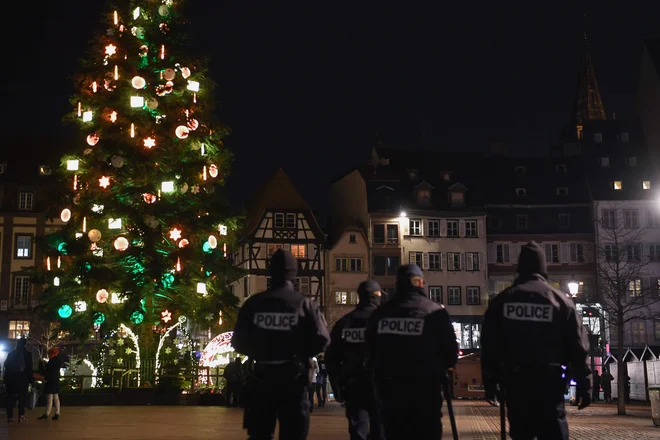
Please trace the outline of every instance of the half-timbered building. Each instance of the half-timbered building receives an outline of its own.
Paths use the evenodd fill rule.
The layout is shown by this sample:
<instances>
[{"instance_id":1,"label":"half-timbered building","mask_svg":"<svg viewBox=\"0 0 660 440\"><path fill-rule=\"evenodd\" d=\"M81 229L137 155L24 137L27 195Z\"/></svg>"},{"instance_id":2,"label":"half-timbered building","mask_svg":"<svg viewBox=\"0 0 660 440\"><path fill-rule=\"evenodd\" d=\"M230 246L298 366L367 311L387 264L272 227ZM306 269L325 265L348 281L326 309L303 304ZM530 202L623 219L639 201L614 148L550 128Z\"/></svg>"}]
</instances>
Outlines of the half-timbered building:
<instances>
[{"instance_id":1,"label":"half-timbered building","mask_svg":"<svg viewBox=\"0 0 660 440\"><path fill-rule=\"evenodd\" d=\"M239 241L233 254L234 265L245 271L245 275L233 284L233 292L242 302L252 294L266 290L270 287L269 259L280 247L289 251L299 260L298 275L295 284L296 290L315 299L323 306L324 276L324 260L323 256L325 237L312 211L283 170L279 169L256 194L247 207L246 226L242 237Z\"/></svg>"}]
</instances>

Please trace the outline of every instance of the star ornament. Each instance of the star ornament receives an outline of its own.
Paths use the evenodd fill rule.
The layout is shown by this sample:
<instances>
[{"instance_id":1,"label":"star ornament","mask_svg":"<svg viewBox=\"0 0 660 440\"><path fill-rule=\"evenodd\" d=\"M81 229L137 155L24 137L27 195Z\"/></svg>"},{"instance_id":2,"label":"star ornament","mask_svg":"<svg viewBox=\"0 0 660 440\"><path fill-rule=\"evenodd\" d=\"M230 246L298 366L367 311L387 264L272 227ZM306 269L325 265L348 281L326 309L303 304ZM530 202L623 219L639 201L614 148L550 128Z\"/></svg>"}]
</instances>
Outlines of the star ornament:
<instances>
[{"instance_id":1,"label":"star ornament","mask_svg":"<svg viewBox=\"0 0 660 440\"><path fill-rule=\"evenodd\" d=\"M167 310L161 312L162 320L166 323L168 323L172 318L172 313Z\"/></svg>"},{"instance_id":2,"label":"star ornament","mask_svg":"<svg viewBox=\"0 0 660 440\"><path fill-rule=\"evenodd\" d=\"M105 47L105 54L109 56L115 55L117 50L117 47L111 44Z\"/></svg>"},{"instance_id":3,"label":"star ornament","mask_svg":"<svg viewBox=\"0 0 660 440\"><path fill-rule=\"evenodd\" d=\"M180 239L181 239L181 232L179 229L175 228L174 228L169 232L169 236L172 240L176 241Z\"/></svg>"},{"instance_id":4,"label":"star ornament","mask_svg":"<svg viewBox=\"0 0 660 440\"><path fill-rule=\"evenodd\" d=\"M149 137L149 138L144 139L144 147L150 149L156 146L156 140L153 138Z\"/></svg>"},{"instance_id":5,"label":"star ornament","mask_svg":"<svg viewBox=\"0 0 660 440\"><path fill-rule=\"evenodd\" d=\"M110 184L110 178L105 176L104 176L99 179L99 185L103 188L107 188Z\"/></svg>"}]
</instances>

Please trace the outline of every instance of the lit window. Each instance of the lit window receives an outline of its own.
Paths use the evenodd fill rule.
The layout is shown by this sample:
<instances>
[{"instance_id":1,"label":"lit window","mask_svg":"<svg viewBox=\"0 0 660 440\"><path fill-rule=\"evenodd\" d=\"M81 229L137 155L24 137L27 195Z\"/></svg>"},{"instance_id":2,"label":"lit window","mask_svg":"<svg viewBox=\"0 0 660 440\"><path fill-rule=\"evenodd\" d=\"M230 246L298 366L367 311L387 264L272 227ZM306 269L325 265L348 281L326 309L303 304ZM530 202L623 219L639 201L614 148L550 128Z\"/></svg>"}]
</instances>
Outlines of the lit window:
<instances>
[{"instance_id":1,"label":"lit window","mask_svg":"<svg viewBox=\"0 0 660 440\"><path fill-rule=\"evenodd\" d=\"M28 210L28 211L33 209L33 204L34 194L31 192L20 192L19 195L19 202L18 209L21 210Z\"/></svg>"},{"instance_id":2,"label":"lit window","mask_svg":"<svg viewBox=\"0 0 660 440\"><path fill-rule=\"evenodd\" d=\"M43 165L39 167L39 174L42 175L51 175L52 171L50 166Z\"/></svg>"},{"instance_id":3,"label":"lit window","mask_svg":"<svg viewBox=\"0 0 660 440\"><path fill-rule=\"evenodd\" d=\"M642 186L644 190L648 190L651 189L651 182L649 181L643 181L642 184Z\"/></svg>"},{"instance_id":4,"label":"lit window","mask_svg":"<svg viewBox=\"0 0 660 440\"><path fill-rule=\"evenodd\" d=\"M29 336L30 325L30 321L24 321L10 320L9 323L9 339L27 339Z\"/></svg>"},{"instance_id":5,"label":"lit window","mask_svg":"<svg viewBox=\"0 0 660 440\"><path fill-rule=\"evenodd\" d=\"M343 291L338 291L336 292L335 293L335 303L338 304L347 304L348 299L348 295L347 292Z\"/></svg>"},{"instance_id":6,"label":"lit window","mask_svg":"<svg viewBox=\"0 0 660 440\"><path fill-rule=\"evenodd\" d=\"M298 244L300 245L291 245L291 252L294 257L300 259L305 259L306 257L306 245Z\"/></svg>"},{"instance_id":7,"label":"lit window","mask_svg":"<svg viewBox=\"0 0 660 440\"><path fill-rule=\"evenodd\" d=\"M31 258L32 254L32 236L26 235L20 235L16 237L16 249L15 258Z\"/></svg>"},{"instance_id":8,"label":"lit window","mask_svg":"<svg viewBox=\"0 0 660 440\"><path fill-rule=\"evenodd\" d=\"M614 190L621 190L622 188L622 181L614 181L613 186Z\"/></svg>"}]
</instances>

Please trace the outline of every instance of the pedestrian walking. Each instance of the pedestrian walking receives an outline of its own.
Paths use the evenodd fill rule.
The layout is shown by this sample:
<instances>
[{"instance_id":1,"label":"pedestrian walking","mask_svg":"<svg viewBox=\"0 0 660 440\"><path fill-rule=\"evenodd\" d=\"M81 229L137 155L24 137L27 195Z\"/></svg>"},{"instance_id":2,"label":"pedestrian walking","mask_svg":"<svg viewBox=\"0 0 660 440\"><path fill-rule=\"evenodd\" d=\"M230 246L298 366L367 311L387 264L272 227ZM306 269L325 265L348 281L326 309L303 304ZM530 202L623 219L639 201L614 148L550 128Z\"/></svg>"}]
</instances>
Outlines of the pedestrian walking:
<instances>
[{"instance_id":1,"label":"pedestrian walking","mask_svg":"<svg viewBox=\"0 0 660 440\"><path fill-rule=\"evenodd\" d=\"M250 374L247 379L245 394L245 411L244 426L251 440L272 440L277 420L280 424L279 439L304 440L308 435L310 403L308 397L308 389L311 381L309 376L312 358L325 350L330 339L325 321L315 301L294 290L294 281L297 275L298 261L291 253L280 249L270 259L271 289L248 298L239 312L231 344L237 352L248 356L251 363Z\"/></svg>"},{"instance_id":2,"label":"pedestrian walking","mask_svg":"<svg viewBox=\"0 0 660 440\"><path fill-rule=\"evenodd\" d=\"M369 318L366 333L366 341L376 381L378 395L382 403L385 432L387 440L412 439L440 439L442 435L442 392L447 380L447 370L456 364L458 353L456 337L448 312L443 306L429 299L424 286L423 272L416 264L400 266L397 276L396 296L374 311Z\"/></svg>"},{"instance_id":3,"label":"pedestrian walking","mask_svg":"<svg viewBox=\"0 0 660 440\"><path fill-rule=\"evenodd\" d=\"M309 372L310 380L310 384L308 390L308 397L310 404L310 408L309 412L312 413L314 408L314 395L317 390L317 381L319 373L319 367L317 357L312 357L310 365L310 374Z\"/></svg>"},{"instance_id":4,"label":"pedestrian walking","mask_svg":"<svg viewBox=\"0 0 660 440\"><path fill-rule=\"evenodd\" d=\"M602 376L601 377L601 384L604 396L605 403L612 403L612 382L614 378L609 371L608 367L604 367Z\"/></svg>"},{"instance_id":5,"label":"pedestrian walking","mask_svg":"<svg viewBox=\"0 0 660 440\"><path fill-rule=\"evenodd\" d=\"M482 368L487 399L506 402L512 439L531 439L535 437L551 439L568 439L568 429L564 401L568 378L562 378L564 365L577 383L577 401L579 410L587 407L591 400L591 372L587 360L589 348L586 332L573 302L566 293L554 288L547 283L548 275L543 250L533 241L522 247L517 268L518 276L513 285L492 299L484 318L481 343L482 349Z\"/></svg>"},{"instance_id":6,"label":"pedestrian walking","mask_svg":"<svg viewBox=\"0 0 660 440\"><path fill-rule=\"evenodd\" d=\"M26 339L22 338L17 341L16 348L8 354L4 364L4 382L6 387L7 397L7 419L9 423L14 422L14 408L18 402L18 408L19 422L26 422L25 411L27 400L29 386L34 383L33 361L31 353L26 350Z\"/></svg>"},{"instance_id":7,"label":"pedestrian walking","mask_svg":"<svg viewBox=\"0 0 660 440\"><path fill-rule=\"evenodd\" d=\"M337 321L331 332L331 342L326 351L326 359L329 378L337 401L346 403L346 416L348 420L348 428L351 440L385 440L379 406L374 387L373 372L367 365L367 350L365 336L365 332L368 319L380 304L382 296L380 285L375 281L363 281L358 288L359 302L355 309Z\"/></svg>"},{"instance_id":8,"label":"pedestrian walking","mask_svg":"<svg viewBox=\"0 0 660 440\"><path fill-rule=\"evenodd\" d=\"M599 374L597 370L596 369L593 373L593 377L592 381L593 385L592 388L593 392L592 393L592 401L595 402L599 400L600 389L601 381L601 376L599 376Z\"/></svg>"},{"instance_id":9,"label":"pedestrian walking","mask_svg":"<svg viewBox=\"0 0 660 440\"><path fill-rule=\"evenodd\" d=\"M44 376L44 380L45 380L43 392L46 396L46 406L44 414L37 420L47 420L54 405L54 413L52 420L59 420L60 414L60 401L59 397L60 387L60 370L62 365L61 360L59 357L59 349L56 347L52 347L48 352L49 360L45 367Z\"/></svg>"},{"instance_id":10,"label":"pedestrian walking","mask_svg":"<svg viewBox=\"0 0 660 440\"><path fill-rule=\"evenodd\" d=\"M317 376L317 381L316 392L317 398L319 402L319 407L324 407L327 399L327 385L328 375L327 366L324 355L323 353L318 356L317 361L318 359L319 372Z\"/></svg>"},{"instance_id":11,"label":"pedestrian walking","mask_svg":"<svg viewBox=\"0 0 660 440\"><path fill-rule=\"evenodd\" d=\"M236 407L240 405L241 401L241 393L243 385L243 368L240 357L236 357L234 361L228 364L223 373L223 377L226 379L225 394L225 398L227 406L232 407Z\"/></svg>"}]
</instances>

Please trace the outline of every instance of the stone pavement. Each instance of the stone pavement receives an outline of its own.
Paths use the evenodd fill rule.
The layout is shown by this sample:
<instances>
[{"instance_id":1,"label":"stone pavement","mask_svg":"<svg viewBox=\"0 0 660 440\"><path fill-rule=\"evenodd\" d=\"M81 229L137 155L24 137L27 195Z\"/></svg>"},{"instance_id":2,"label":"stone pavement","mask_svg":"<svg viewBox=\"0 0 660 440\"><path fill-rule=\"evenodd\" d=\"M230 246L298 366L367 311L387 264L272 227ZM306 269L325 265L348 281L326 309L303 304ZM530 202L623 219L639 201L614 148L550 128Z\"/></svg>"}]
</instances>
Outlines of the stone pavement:
<instances>
[{"instance_id":1,"label":"stone pavement","mask_svg":"<svg viewBox=\"0 0 660 440\"><path fill-rule=\"evenodd\" d=\"M115 406L100 407L63 407L62 418L58 421L36 421L42 410L28 412L28 423L8 425L0 419L0 440L74 440L78 439L93 440L166 440L170 439L229 440L243 440L247 437L242 429L242 410L216 407L146 406L125 407ZM578 413L577 409L569 408L569 420L572 440L631 440L660 439L660 428L654 428L650 416L650 408L637 406L630 408L630 416L621 417L615 416L616 410L613 405L596 405ZM457 401L455 405L460 438L466 440L499 440L499 410L480 401ZM349 439L342 407L333 403L327 407L313 412L309 440ZM447 426L445 438L452 438ZM445 416L444 420L448 426L449 420Z\"/></svg>"}]
</instances>

